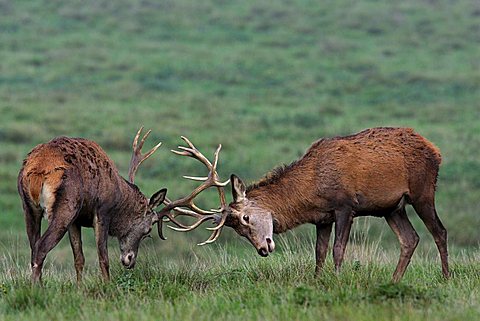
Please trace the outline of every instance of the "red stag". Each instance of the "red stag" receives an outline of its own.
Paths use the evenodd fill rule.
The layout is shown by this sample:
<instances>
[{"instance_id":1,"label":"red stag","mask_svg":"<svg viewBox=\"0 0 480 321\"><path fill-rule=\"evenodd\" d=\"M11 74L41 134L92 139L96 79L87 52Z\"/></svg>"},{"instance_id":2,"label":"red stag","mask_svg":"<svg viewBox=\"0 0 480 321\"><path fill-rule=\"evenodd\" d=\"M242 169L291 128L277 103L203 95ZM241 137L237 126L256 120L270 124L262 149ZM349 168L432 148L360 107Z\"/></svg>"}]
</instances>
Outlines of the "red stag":
<instances>
[{"instance_id":1,"label":"red stag","mask_svg":"<svg viewBox=\"0 0 480 321\"><path fill-rule=\"evenodd\" d=\"M24 161L18 177L18 189L22 202L31 252L32 282L41 281L43 263L47 254L61 239L68 232L73 253L77 279L80 283L84 262L81 235L81 227L94 227L100 267L104 279L109 280L109 263L107 249L107 235L115 236L119 240L122 264L127 268L132 268L135 264L140 241L150 233L153 224L162 218L153 210L164 201L166 189L160 190L149 199L133 184L136 171L141 163L155 152L161 143L157 145L146 154L141 154L141 149L150 131L138 142L142 129L141 127L134 140L128 182L120 176L113 162L97 143L85 139L77 138L58 137L47 143L39 145L30 152ZM43 215L48 221L48 227L41 237L41 220Z\"/></svg>"},{"instance_id":2,"label":"red stag","mask_svg":"<svg viewBox=\"0 0 480 321\"><path fill-rule=\"evenodd\" d=\"M393 278L394 283L401 280L420 239L406 215L405 204L411 204L432 235L440 253L443 276L449 277L447 246L447 232L436 213L434 199L437 178L441 157L439 150L428 140L408 128L372 128L353 135L319 140L310 147L303 157L289 165L277 168L260 181L247 187L236 175L231 175L233 202L226 206L222 206L222 214L217 216L218 225L214 229L217 237L223 225L230 226L239 234L247 238L262 257L267 255L275 249L272 233L281 233L305 223L315 224L317 233L316 250L316 276L320 272L325 260L332 226L335 222L333 253L335 267L338 273L341 266L353 219L359 216L383 216L400 241L401 253ZM201 224L199 223L179 230L186 231L190 230Z\"/></svg>"}]
</instances>

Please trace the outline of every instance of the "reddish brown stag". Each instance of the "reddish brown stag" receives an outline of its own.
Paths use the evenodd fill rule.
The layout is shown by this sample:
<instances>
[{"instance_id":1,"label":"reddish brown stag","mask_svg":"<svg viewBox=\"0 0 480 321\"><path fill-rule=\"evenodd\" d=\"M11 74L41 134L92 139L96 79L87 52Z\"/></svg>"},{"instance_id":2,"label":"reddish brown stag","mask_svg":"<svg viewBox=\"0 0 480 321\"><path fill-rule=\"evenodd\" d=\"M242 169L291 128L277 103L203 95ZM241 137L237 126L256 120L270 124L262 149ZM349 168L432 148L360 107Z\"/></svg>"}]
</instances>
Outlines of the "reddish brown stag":
<instances>
[{"instance_id":1,"label":"reddish brown stag","mask_svg":"<svg viewBox=\"0 0 480 321\"><path fill-rule=\"evenodd\" d=\"M397 283L403 276L419 240L418 236L407 216L404 206L411 204L434 238L440 254L443 276L449 277L447 246L447 232L436 213L434 200L437 177L441 158L439 150L429 141L409 128L372 128L353 135L319 140L310 147L303 157L289 165L277 168L260 181L247 187L236 175L231 175L233 202L222 210L221 220L216 228L218 234L223 225L232 227L238 234L247 238L262 256L268 256L274 249L273 233L281 233L305 223L315 224L317 232L316 251L316 275L320 272L325 260L332 227L335 222L333 255L336 271L340 269L353 220L357 216L371 216L384 217L399 240L401 249L400 257L392 280Z\"/></svg>"},{"instance_id":2,"label":"reddish brown stag","mask_svg":"<svg viewBox=\"0 0 480 321\"><path fill-rule=\"evenodd\" d=\"M132 157L129 170L129 182L120 176L113 162L97 143L81 138L58 137L47 143L36 146L28 155L24 161L18 177L18 189L23 205L27 232L31 250L32 282L41 281L43 263L47 254L64 236L68 232L73 253L77 278L77 282L81 282L81 276L84 265L84 257L82 249L81 227L94 227L100 267L104 279L109 280L109 264L107 248L107 239L109 235L114 236L119 240L122 264L127 268L132 268L135 264L140 241L150 233L153 224L159 221L159 215L153 210L164 201L166 189L161 189L149 199L143 195L134 183L135 173L141 163L155 152L161 144L157 145L145 154L141 154L141 149L150 131L145 134L142 140L138 142L142 129L141 127L134 140ZM48 228L41 236L41 222L42 216L48 220Z\"/></svg>"}]
</instances>

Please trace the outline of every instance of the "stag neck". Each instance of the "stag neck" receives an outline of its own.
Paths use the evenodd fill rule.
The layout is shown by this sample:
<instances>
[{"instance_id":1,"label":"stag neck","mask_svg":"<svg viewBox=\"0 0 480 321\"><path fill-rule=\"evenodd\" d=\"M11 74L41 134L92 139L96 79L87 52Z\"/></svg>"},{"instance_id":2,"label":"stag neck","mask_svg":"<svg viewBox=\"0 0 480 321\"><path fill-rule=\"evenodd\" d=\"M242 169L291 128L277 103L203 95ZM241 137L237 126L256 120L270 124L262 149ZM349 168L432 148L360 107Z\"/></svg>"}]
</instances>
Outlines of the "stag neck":
<instances>
[{"instance_id":1,"label":"stag neck","mask_svg":"<svg viewBox=\"0 0 480 321\"><path fill-rule=\"evenodd\" d=\"M282 233L295 227L302 224L307 223L312 221L311 213L314 206L307 201L312 198L305 194L294 184L272 184L272 185L257 187L250 190L246 196L249 201L255 202L258 207L262 208L271 213L273 220L274 233Z\"/></svg>"},{"instance_id":2,"label":"stag neck","mask_svg":"<svg viewBox=\"0 0 480 321\"><path fill-rule=\"evenodd\" d=\"M125 222L131 222L135 217L144 213L143 207L148 206L148 199L139 189L136 185L129 182L121 177L118 183L118 190L117 190L115 206L110 209L111 213L111 221L109 233L110 235L118 237L126 231Z\"/></svg>"}]
</instances>

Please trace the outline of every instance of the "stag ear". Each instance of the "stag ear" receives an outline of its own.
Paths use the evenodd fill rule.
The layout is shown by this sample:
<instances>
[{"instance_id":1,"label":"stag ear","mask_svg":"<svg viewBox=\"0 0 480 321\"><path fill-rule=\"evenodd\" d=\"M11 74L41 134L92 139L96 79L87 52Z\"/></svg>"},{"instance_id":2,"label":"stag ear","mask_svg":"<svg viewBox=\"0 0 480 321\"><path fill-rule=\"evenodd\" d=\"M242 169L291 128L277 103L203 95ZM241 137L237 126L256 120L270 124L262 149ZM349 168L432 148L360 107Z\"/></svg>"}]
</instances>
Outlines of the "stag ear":
<instances>
[{"instance_id":1,"label":"stag ear","mask_svg":"<svg viewBox=\"0 0 480 321\"><path fill-rule=\"evenodd\" d=\"M233 199L235 203L242 202L246 197L246 187L242 180L234 174L232 174L230 180L230 181L232 185L232 193Z\"/></svg>"},{"instance_id":2,"label":"stag ear","mask_svg":"<svg viewBox=\"0 0 480 321\"><path fill-rule=\"evenodd\" d=\"M153 209L157 207L161 204L162 204L165 198L167 191L167 190L168 189L164 188L153 194L149 201L149 206L152 210Z\"/></svg>"}]
</instances>

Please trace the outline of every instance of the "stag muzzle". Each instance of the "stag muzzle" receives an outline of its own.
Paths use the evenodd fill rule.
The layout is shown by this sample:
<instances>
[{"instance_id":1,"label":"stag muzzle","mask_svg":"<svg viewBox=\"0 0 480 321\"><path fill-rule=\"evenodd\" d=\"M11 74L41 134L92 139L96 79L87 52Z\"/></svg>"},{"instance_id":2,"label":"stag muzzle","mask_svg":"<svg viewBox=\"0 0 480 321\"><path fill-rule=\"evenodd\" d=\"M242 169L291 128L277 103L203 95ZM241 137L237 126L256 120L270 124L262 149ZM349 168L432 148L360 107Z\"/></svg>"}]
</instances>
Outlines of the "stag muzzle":
<instances>
[{"instance_id":1,"label":"stag muzzle","mask_svg":"<svg viewBox=\"0 0 480 321\"><path fill-rule=\"evenodd\" d=\"M258 254L263 257L267 257L269 254L273 252L275 248L275 244L273 240L270 238L266 238L265 241L265 245L264 245L257 250Z\"/></svg>"},{"instance_id":2,"label":"stag muzzle","mask_svg":"<svg viewBox=\"0 0 480 321\"><path fill-rule=\"evenodd\" d=\"M125 254L120 255L120 259L124 267L128 269L132 269L135 265L136 261L136 256L134 252L132 251L130 251Z\"/></svg>"}]
</instances>

